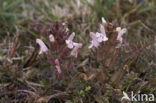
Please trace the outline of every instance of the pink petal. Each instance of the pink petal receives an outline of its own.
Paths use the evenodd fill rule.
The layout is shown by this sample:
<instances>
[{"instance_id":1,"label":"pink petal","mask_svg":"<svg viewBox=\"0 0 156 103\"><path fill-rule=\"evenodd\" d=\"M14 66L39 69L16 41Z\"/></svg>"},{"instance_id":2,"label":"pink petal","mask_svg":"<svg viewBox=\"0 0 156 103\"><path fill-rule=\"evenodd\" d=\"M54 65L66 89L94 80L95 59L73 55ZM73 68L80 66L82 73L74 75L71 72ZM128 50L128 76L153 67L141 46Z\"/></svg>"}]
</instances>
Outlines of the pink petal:
<instances>
[{"instance_id":1,"label":"pink petal","mask_svg":"<svg viewBox=\"0 0 156 103\"><path fill-rule=\"evenodd\" d=\"M69 37L69 38L67 39L72 41L74 39L75 35L74 31Z\"/></svg>"},{"instance_id":2,"label":"pink petal","mask_svg":"<svg viewBox=\"0 0 156 103\"><path fill-rule=\"evenodd\" d=\"M82 44L80 43L78 43L78 45L74 47L75 48L71 51L71 55L75 57L76 59L78 54L78 49L82 47Z\"/></svg>"},{"instance_id":3,"label":"pink petal","mask_svg":"<svg viewBox=\"0 0 156 103\"><path fill-rule=\"evenodd\" d=\"M91 49L93 46L93 44L91 43L88 48Z\"/></svg>"},{"instance_id":4,"label":"pink petal","mask_svg":"<svg viewBox=\"0 0 156 103\"><path fill-rule=\"evenodd\" d=\"M66 41L67 47L71 49L74 47L73 42L74 44L73 40L75 36L75 33L73 32Z\"/></svg>"},{"instance_id":5,"label":"pink petal","mask_svg":"<svg viewBox=\"0 0 156 103\"><path fill-rule=\"evenodd\" d=\"M73 42L74 41L66 40L67 47L71 49L74 47Z\"/></svg>"},{"instance_id":6,"label":"pink petal","mask_svg":"<svg viewBox=\"0 0 156 103\"><path fill-rule=\"evenodd\" d=\"M103 35L106 36L105 30L104 26L100 24L100 30Z\"/></svg>"},{"instance_id":7,"label":"pink petal","mask_svg":"<svg viewBox=\"0 0 156 103\"><path fill-rule=\"evenodd\" d=\"M97 38L96 37L95 33L91 32L90 33L90 37L93 39Z\"/></svg>"},{"instance_id":8,"label":"pink petal","mask_svg":"<svg viewBox=\"0 0 156 103\"><path fill-rule=\"evenodd\" d=\"M127 32L127 30L128 29L124 28L120 30L118 30L118 33L117 40L120 41L121 44L123 40L123 37L122 39L123 34Z\"/></svg>"},{"instance_id":9,"label":"pink petal","mask_svg":"<svg viewBox=\"0 0 156 103\"><path fill-rule=\"evenodd\" d=\"M55 61L57 71L59 72L57 73L61 73L62 72L60 66L59 60L57 58Z\"/></svg>"},{"instance_id":10,"label":"pink petal","mask_svg":"<svg viewBox=\"0 0 156 103\"><path fill-rule=\"evenodd\" d=\"M72 50L71 55L74 56L76 59L77 57L78 52L76 47Z\"/></svg>"},{"instance_id":11,"label":"pink petal","mask_svg":"<svg viewBox=\"0 0 156 103\"><path fill-rule=\"evenodd\" d=\"M87 48L92 48L94 46L97 48L99 46L99 42L96 36L93 32L90 32L90 37L92 38L90 46Z\"/></svg>"},{"instance_id":12,"label":"pink petal","mask_svg":"<svg viewBox=\"0 0 156 103\"><path fill-rule=\"evenodd\" d=\"M121 34L125 34L127 31L126 27L125 29L124 27L120 32Z\"/></svg>"},{"instance_id":13,"label":"pink petal","mask_svg":"<svg viewBox=\"0 0 156 103\"><path fill-rule=\"evenodd\" d=\"M49 51L48 50L48 49L44 43L41 39L36 39L36 43L39 44L40 48L40 50L39 55L44 53L45 52Z\"/></svg>"}]
</instances>

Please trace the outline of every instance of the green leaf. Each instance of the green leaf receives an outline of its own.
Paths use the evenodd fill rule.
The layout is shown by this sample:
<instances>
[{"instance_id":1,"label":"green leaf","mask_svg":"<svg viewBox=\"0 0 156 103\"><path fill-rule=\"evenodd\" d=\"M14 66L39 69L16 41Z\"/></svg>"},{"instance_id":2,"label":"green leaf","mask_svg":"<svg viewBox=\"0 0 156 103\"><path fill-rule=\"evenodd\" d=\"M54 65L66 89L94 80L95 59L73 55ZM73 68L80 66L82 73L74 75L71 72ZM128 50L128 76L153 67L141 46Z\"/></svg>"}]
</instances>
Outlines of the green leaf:
<instances>
[{"instance_id":1,"label":"green leaf","mask_svg":"<svg viewBox=\"0 0 156 103\"><path fill-rule=\"evenodd\" d=\"M89 86L85 88L85 91L87 91L91 90L91 87Z\"/></svg>"},{"instance_id":2,"label":"green leaf","mask_svg":"<svg viewBox=\"0 0 156 103\"><path fill-rule=\"evenodd\" d=\"M137 11L137 15L138 14L149 11L156 9L156 7L154 6L148 6L150 7L146 7L141 9Z\"/></svg>"},{"instance_id":3,"label":"green leaf","mask_svg":"<svg viewBox=\"0 0 156 103\"><path fill-rule=\"evenodd\" d=\"M13 17L25 17L25 16L19 13L15 13L7 12L2 12L1 11L0 16Z\"/></svg>"},{"instance_id":4,"label":"green leaf","mask_svg":"<svg viewBox=\"0 0 156 103\"><path fill-rule=\"evenodd\" d=\"M80 93L81 96L85 96L85 94L83 90L81 90Z\"/></svg>"}]
</instances>

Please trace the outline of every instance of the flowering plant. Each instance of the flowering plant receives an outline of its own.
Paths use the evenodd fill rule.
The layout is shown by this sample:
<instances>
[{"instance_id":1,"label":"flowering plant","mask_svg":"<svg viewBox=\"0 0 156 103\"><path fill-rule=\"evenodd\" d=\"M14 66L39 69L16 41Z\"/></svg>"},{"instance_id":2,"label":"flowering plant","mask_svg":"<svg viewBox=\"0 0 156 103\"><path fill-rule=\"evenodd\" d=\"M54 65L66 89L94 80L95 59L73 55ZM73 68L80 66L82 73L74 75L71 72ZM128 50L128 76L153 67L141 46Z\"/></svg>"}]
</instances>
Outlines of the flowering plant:
<instances>
[{"instance_id":1,"label":"flowering plant","mask_svg":"<svg viewBox=\"0 0 156 103\"><path fill-rule=\"evenodd\" d=\"M64 23L56 22L54 22L49 29L45 31L45 33L43 35L46 39L48 42L49 51L43 42L42 40L38 39L36 41L40 46L40 53L38 54L43 54L44 52L48 52L46 53L48 61L49 62L51 66L57 68L54 71L54 75L55 77L57 73L59 77L64 75L72 66L73 62L72 62L74 58L77 58L78 53L78 49L82 47L82 43L77 43L73 41L74 37L75 37L75 33L73 32L68 38L68 32L66 27ZM73 50L70 50L71 49Z\"/></svg>"},{"instance_id":2,"label":"flowering plant","mask_svg":"<svg viewBox=\"0 0 156 103\"><path fill-rule=\"evenodd\" d=\"M105 67L111 68L115 63L115 59L117 55L118 49L122 44L123 42L123 34L127 32L127 29L125 28L121 29L121 27L116 27L115 24L111 23L107 23L105 19L103 17L102 20L102 24L100 24L100 32L95 32L97 33L90 32L90 37L92 38L91 43L89 47L90 48L96 47L97 61L102 64L103 64L104 68Z\"/></svg>"}]
</instances>

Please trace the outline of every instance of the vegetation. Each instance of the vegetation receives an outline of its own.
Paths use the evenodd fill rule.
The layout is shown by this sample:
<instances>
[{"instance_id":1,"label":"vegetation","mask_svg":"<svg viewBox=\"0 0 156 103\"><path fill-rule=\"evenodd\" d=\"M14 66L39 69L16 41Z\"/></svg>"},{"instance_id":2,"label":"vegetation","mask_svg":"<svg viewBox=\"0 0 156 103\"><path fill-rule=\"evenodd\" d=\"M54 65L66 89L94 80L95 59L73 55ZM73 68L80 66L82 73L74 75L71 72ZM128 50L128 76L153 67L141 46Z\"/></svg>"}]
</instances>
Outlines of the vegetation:
<instances>
[{"instance_id":1,"label":"vegetation","mask_svg":"<svg viewBox=\"0 0 156 103\"><path fill-rule=\"evenodd\" d=\"M156 0L29 0L0 0L0 103L130 103L126 100L120 101L123 96L123 91L129 95L132 91L135 93L141 92L143 94L153 94L156 96L156 51L156 36L155 38L156 30ZM104 27L107 39L103 40L97 47L88 48L91 44L92 39L90 32L94 33L95 36L97 32L104 34L101 30L100 23ZM37 38L44 42L48 49L45 53L40 54L41 47L36 41ZM115 29L118 27L125 28L126 32L122 35L122 40L117 40L119 32ZM72 38L73 47L69 48L69 43L67 46L67 41L73 33L74 31L76 36ZM102 22L101 18L105 18L106 22Z\"/></svg>"}]
</instances>

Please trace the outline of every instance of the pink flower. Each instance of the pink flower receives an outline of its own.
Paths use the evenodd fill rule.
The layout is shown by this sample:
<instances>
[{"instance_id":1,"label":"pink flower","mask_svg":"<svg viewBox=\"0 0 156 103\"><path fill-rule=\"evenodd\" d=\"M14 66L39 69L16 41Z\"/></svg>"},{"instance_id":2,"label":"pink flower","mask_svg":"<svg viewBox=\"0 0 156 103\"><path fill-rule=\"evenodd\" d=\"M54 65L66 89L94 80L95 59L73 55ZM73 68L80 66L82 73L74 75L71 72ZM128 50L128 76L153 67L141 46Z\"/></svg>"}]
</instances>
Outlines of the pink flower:
<instances>
[{"instance_id":1,"label":"pink flower","mask_svg":"<svg viewBox=\"0 0 156 103\"><path fill-rule=\"evenodd\" d=\"M98 37L103 41L107 41L108 39L106 35L105 29L103 25L100 25L100 30L102 34L102 35Z\"/></svg>"},{"instance_id":2,"label":"pink flower","mask_svg":"<svg viewBox=\"0 0 156 103\"><path fill-rule=\"evenodd\" d=\"M57 58L55 61L56 66L55 66L59 74L60 73L62 72L60 66L59 60Z\"/></svg>"},{"instance_id":3,"label":"pink flower","mask_svg":"<svg viewBox=\"0 0 156 103\"><path fill-rule=\"evenodd\" d=\"M48 48L47 47L41 39L36 39L36 43L39 44L40 48L40 50L39 55L44 53L45 52L49 51L48 50Z\"/></svg>"},{"instance_id":4,"label":"pink flower","mask_svg":"<svg viewBox=\"0 0 156 103\"><path fill-rule=\"evenodd\" d=\"M82 47L82 44L81 43L77 43L74 48L71 52L71 55L75 57L76 59L78 54L78 49Z\"/></svg>"},{"instance_id":5,"label":"pink flower","mask_svg":"<svg viewBox=\"0 0 156 103\"><path fill-rule=\"evenodd\" d=\"M97 48L99 46L99 42L97 37L96 37L95 33L91 32L90 33L90 37L92 38L90 46L87 48L92 48L94 46Z\"/></svg>"},{"instance_id":6,"label":"pink flower","mask_svg":"<svg viewBox=\"0 0 156 103\"><path fill-rule=\"evenodd\" d=\"M75 33L73 32L66 41L67 47L71 49L73 48L72 52L71 50L71 55L75 57L76 59L78 54L78 49L82 47L82 44L80 43L73 42L74 36L75 38Z\"/></svg>"},{"instance_id":7,"label":"pink flower","mask_svg":"<svg viewBox=\"0 0 156 103\"><path fill-rule=\"evenodd\" d=\"M92 37L91 43L89 47L90 48L92 48L94 46L97 48L101 42L109 40L108 39L106 35L105 30L103 25L100 25L100 29L101 33L97 32L96 33L95 35L92 31L90 34L91 39Z\"/></svg>"},{"instance_id":8,"label":"pink flower","mask_svg":"<svg viewBox=\"0 0 156 103\"><path fill-rule=\"evenodd\" d=\"M99 42L107 41L109 39L106 37L107 36L101 33L98 33L97 31L96 36Z\"/></svg>"},{"instance_id":9,"label":"pink flower","mask_svg":"<svg viewBox=\"0 0 156 103\"><path fill-rule=\"evenodd\" d=\"M119 43L122 44L123 40L122 35L123 37L123 33L124 35L127 31L127 29L125 28L121 29L121 27L117 27L116 30L118 33L117 40L121 42Z\"/></svg>"},{"instance_id":10,"label":"pink flower","mask_svg":"<svg viewBox=\"0 0 156 103\"><path fill-rule=\"evenodd\" d=\"M71 49L74 47L75 43L74 44L73 40L75 36L75 33L73 32L66 41L67 47Z\"/></svg>"}]
</instances>

